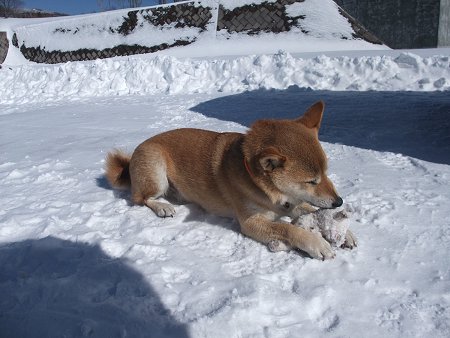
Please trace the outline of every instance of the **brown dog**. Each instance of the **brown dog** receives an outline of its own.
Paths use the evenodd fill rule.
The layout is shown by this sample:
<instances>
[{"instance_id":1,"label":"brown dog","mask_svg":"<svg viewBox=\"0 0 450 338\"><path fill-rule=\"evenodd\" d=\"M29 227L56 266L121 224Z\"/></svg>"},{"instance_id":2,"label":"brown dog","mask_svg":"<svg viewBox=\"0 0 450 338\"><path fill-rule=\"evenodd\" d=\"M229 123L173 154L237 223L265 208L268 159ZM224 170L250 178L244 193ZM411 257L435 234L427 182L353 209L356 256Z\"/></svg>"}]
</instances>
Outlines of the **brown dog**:
<instances>
[{"instance_id":1,"label":"brown dog","mask_svg":"<svg viewBox=\"0 0 450 338\"><path fill-rule=\"evenodd\" d=\"M327 159L318 139L318 133L324 109L324 102L318 102L308 109L302 117L294 120L262 120L255 122L247 134L235 133L220 133L196 129L178 129L154 136L138 146L131 157L119 151L109 153L106 159L106 176L112 187L127 188L131 186L132 199L136 204L149 206L159 217L173 216L175 212L173 205L156 200L163 195L172 194L188 202L193 202L210 212L218 215L238 218L242 233L258 241L269 245L272 250L281 250L293 247L304 251L314 258L325 259L334 258L334 253L329 243L319 235L278 219L283 216L289 216L294 219L304 212L314 210L311 205L320 208L336 208L343 204L327 174ZM355 244L352 234L348 232L346 246L351 248Z\"/></svg>"}]
</instances>

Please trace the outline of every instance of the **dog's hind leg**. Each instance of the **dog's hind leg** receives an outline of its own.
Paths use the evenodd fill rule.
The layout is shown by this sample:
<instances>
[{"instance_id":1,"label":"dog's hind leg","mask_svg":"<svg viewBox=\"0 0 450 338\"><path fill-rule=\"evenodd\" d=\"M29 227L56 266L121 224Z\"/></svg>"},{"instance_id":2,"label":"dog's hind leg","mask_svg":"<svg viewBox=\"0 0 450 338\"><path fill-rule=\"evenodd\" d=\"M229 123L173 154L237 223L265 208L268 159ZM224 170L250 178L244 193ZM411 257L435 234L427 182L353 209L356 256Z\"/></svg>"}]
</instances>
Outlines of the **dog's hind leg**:
<instances>
[{"instance_id":1,"label":"dog's hind leg","mask_svg":"<svg viewBox=\"0 0 450 338\"><path fill-rule=\"evenodd\" d=\"M165 194L169 188L169 184L165 159L162 152L158 147L154 147L148 145L144 148L138 147L132 157L130 164L131 187L133 200L136 204L145 205L151 209L158 217L172 217L175 213L175 209L170 203L161 202L156 200Z\"/></svg>"},{"instance_id":2,"label":"dog's hind leg","mask_svg":"<svg viewBox=\"0 0 450 338\"><path fill-rule=\"evenodd\" d=\"M163 202L156 201L155 199L149 198L145 201L145 205L147 206L154 211L157 216L162 217L172 217L176 214L175 208L171 204Z\"/></svg>"}]
</instances>

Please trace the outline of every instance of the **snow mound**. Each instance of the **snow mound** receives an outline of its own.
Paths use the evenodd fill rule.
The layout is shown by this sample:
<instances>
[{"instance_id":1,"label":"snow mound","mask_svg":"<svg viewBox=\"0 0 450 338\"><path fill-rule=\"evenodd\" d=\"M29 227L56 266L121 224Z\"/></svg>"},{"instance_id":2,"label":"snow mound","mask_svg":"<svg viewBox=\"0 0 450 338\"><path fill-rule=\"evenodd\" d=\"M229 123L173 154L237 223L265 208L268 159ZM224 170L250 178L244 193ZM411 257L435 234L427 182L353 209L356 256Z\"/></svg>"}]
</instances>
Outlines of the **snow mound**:
<instances>
[{"instance_id":1,"label":"snow mound","mask_svg":"<svg viewBox=\"0 0 450 338\"><path fill-rule=\"evenodd\" d=\"M434 90L448 90L450 86L450 60L448 56L421 57L417 55L404 53L397 57L383 56L352 57L346 56L337 57L319 56L309 59L297 58L287 53L281 52L275 55L249 56L232 59L224 59L210 60L180 59L169 56L159 56L148 58L135 58L110 59L54 65L39 66L27 65L2 69L2 85L0 89L0 104L15 103L39 102L102 96L192 93L235 92L260 89L283 89L293 85L305 88L329 90L384 90L388 91L399 90L429 91Z\"/></svg>"}]
</instances>

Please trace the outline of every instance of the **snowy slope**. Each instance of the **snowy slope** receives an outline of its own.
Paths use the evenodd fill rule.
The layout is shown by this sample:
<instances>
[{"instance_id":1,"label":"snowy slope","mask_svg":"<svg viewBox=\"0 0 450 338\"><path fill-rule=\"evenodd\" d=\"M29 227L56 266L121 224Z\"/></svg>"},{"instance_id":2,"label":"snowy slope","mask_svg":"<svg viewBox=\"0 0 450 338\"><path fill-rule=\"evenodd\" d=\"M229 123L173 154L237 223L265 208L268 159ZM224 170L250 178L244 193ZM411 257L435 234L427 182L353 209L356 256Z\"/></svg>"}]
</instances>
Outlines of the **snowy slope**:
<instances>
[{"instance_id":1,"label":"snowy slope","mask_svg":"<svg viewBox=\"0 0 450 338\"><path fill-rule=\"evenodd\" d=\"M18 42L20 47L23 43L28 47L40 47L51 51L55 50L70 51L84 48L89 49L102 49L115 47L121 44L132 45L158 45L162 43L172 43L183 36L197 36L200 32L200 28L192 27L188 27L181 29L175 29L173 24L166 27L159 27L148 24L143 14L138 12L137 19L136 30L127 35L119 34L118 30L124 22L124 18L128 18L128 13L131 9L125 9L92 14L71 16L45 22L40 22L36 24L29 22L22 26L18 26L14 29L18 36Z\"/></svg>"},{"instance_id":2,"label":"snowy slope","mask_svg":"<svg viewBox=\"0 0 450 338\"><path fill-rule=\"evenodd\" d=\"M125 9L94 14L44 19L6 19L0 21L0 31L6 31L10 41L16 32L18 47L39 48L47 52L60 51L72 51L89 49L100 50L117 47L121 45L155 47L163 44L172 45L180 41L189 42L188 46L180 46L163 50L159 54L187 57L196 57L234 55L262 54L275 53L280 49L291 53L344 50L388 50L387 46L371 43L358 37L351 24L342 14L333 0L322 0L319 7L314 0L291 3L280 3L290 24L290 31L275 34L262 31L257 34L248 35L246 31L238 33L224 28L217 30L219 1L215 0L202 0L201 2L185 1L189 5L211 8L211 18L204 26L192 27L183 25L183 20L179 18L180 27L169 20L165 23L151 24L148 15L154 12L156 16L160 7L170 7L174 4L137 9L135 25L125 33L122 29L131 23L130 9ZM277 2L273 0L266 1L254 0L239 1L232 0L221 0L220 5L228 11L246 5ZM29 64L18 48L10 46L5 63L9 65ZM252 15L252 10L246 8L244 18ZM241 14L237 21L242 20ZM182 6L178 2L175 6Z\"/></svg>"}]
</instances>

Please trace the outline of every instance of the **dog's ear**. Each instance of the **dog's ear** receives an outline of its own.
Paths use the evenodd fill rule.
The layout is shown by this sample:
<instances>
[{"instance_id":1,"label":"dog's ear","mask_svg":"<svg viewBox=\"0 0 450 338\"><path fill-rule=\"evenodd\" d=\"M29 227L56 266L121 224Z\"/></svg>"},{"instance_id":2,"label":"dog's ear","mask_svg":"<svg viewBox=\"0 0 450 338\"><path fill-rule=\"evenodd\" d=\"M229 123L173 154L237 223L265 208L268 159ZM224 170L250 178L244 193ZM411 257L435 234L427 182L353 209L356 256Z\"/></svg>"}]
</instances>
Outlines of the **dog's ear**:
<instances>
[{"instance_id":1,"label":"dog's ear","mask_svg":"<svg viewBox=\"0 0 450 338\"><path fill-rule=\"evenodd\" d=\"M324 102L322 101L318 101L310 107L307 110L302 117L298 118L296 121L302 124L311 129L315 129L318 132L321 122L325 106Z\"/></svg>"},{"instance_id":2,"label":"dog's ear","mask_svg":"<svg viewBox=\"0 0 450 338\"><path fill-rule=\"evenodd\" d=\"M281 154L277 149L273 147L270 147L265 149L260 153L259 158L259 162L265 172L271 172L276 168L283 167L286 160L286 157Z\"/></svg>"}]
</instances>

